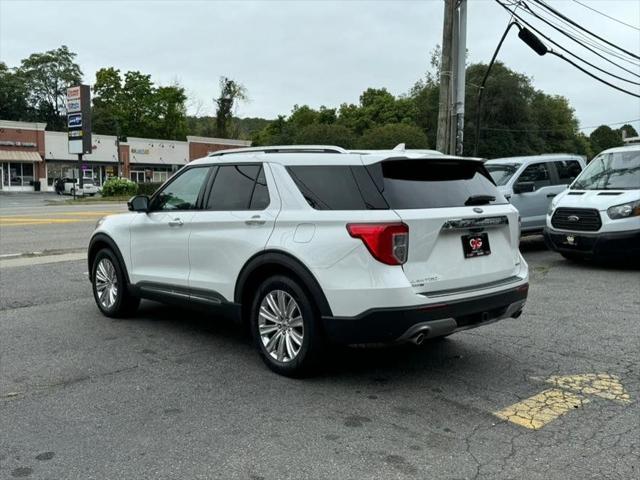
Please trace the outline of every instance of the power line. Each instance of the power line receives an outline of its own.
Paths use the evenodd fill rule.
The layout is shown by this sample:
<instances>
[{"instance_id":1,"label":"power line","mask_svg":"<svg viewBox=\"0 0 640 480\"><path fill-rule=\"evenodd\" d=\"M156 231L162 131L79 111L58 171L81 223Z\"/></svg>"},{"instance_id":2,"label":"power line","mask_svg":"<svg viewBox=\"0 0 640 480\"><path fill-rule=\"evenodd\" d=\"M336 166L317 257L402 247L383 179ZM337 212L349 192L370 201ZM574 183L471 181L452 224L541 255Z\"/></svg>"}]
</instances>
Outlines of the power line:
<instances>
[{"instance_id":1,"label":"power line","mask_svg":"<svg viewBox=\"0 0 640 480\"><path fill-rule=\"evenodd\" d=\"M585 32L605 43L627 54L632 57L640 60L640 56L629 51L603 38L577 23L552 7L545 2L541 0L532 0L536 3L542 6L548 10L556 16L570 23Z\"/></svg>"},{"instance_id":2,"label":"power line","mask_svg":"<svg viewBox=\"0 0 640 480\"><path fill-rule=\"evenodd\" d=\"M635 26L624 22L618 19L600 11L581 2L577 0L572 0L576 3L605 17L618 23L634 29L640 32L640 28L639 28Z\"/></svg>"},{"instance_id":3,"label":"power line","mask_svg":"<svg viewBox=\"0 0 640 480\"><path fill-rule=\"evenodd\" d=\"M517 132L563 132L567 130L566 128L564 129L519 129L499 128L481 127L481 130L492 131ZM636 119L630 120L625 121L617 122L604 125L596 125L577 128L577 130L586 130L603 126L607 126L611 127L613 126L629 124L640 121L640 118Z\"/></svg>"},{"instance_id":4,"label":"power line","mask_svg":"<svg viewBox=\"0 0 640 480\"><path fill-rule=\"evenodd\" d=\"M498 0L495 0L499 5L525 25L554 45L578 60L601 71L603 70L583 59L577 55L553 40L525 20L519 15ZM640 97L640 96L606 81L594 75L590 72L565 57L564 56L550 50L555 55L573 65L583 72L597 80L615 89L623 92L635 97ZM610 60L598 54L599 56L628 72L640 78L640 75L639 75L618 65ZM623 78L606 72L605 73L620 79ZM622 80L632 83L636 83L625 79Z\"/></svg>"},{"instance_id":5,"label":"power line","mask_svg":"<svg viewBox=\"0 0 640 480\"><path fill-rule=\"evenodd\" d=\"M608 47L600 44L586 35L566 21L559 19L561 23L560 25L549 18L549 16L554 20L557 18L548 13L536 4L531 4L540 11L539 15L543 16L547 21L544 23L556 25L556 31L560 28L568 28L581 40L587 44L600 51L606 53L635 66L640 68L640 64L636 61L631 59ZM525 10L532 15L539 19L543 20L532 12L529 5L525 4Z\"/></svg>"},{"instance_id":6,"label":"power line","mask_svg":"<svg viewBox=\"0 0 640 480\"><path fill-rule=\"evenodd\" d=\"M620 65L596 51L592 48L584 44L567 32L540 16L535 12L525 3L524 8L528 13L548 25L580 46L615 66L639 78L639 74ZM554 42L545 36L545 38L553 43L558 47L563 49L566 52L577 58L577 56L558 44ZM538 30L535 31L542 35ZM585 60L584 63L588 63ZM533 27L529 24L532 29Z\"/></svg>"},{"instance_id":7,"label":"power line","mask_svg":"<svg viewBox=\"0 0 640 480\"><path fill-rule=\"evenodd\" d=\"M617 90L635 97L640 99L640 95L624 89L601 78L593 74L576 63L559 53L549 49L549 53L554 55L572 65L580 70L584 73L598 81Z\"/></svg>"}]
</instances>

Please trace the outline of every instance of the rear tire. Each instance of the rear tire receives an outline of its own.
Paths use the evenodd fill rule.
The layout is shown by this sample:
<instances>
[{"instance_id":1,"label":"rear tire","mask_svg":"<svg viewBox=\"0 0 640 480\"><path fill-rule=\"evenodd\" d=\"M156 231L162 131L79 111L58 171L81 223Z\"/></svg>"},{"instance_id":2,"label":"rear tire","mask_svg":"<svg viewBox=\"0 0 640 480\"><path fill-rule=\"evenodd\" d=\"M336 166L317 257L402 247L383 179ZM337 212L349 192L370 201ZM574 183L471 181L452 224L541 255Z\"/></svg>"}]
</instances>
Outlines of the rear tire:
<instances>
[{"instance_id":1,"label":"rear tire","mask_svg":"<svg viewBox=\"0 0 640 480\"><path fill-rule=\"evenodd\" d=\"M109 248L101 249L96 255L92 267L92 288L95 301L99 309L105 316L113 318L121 318L129 316L136 311L140 303L140 299L132 295L129 291L124 269L113 252Z\"/></svg>"},{"instance_id":2,"label":"rear tire","mask_svg":"<svg viewBox=\"0 0 640 480\"><path fill-rule=\"evenodd\" d=\"M265 280L257 290L251 306L250 327L254 342L263 360L272 371L285 376L300 377L311 373L319 363L324 346L324 340L320 325L321 319L317 308L306 291L295 280L283 275L276 275Z\"/></svg>"}]
</instances>

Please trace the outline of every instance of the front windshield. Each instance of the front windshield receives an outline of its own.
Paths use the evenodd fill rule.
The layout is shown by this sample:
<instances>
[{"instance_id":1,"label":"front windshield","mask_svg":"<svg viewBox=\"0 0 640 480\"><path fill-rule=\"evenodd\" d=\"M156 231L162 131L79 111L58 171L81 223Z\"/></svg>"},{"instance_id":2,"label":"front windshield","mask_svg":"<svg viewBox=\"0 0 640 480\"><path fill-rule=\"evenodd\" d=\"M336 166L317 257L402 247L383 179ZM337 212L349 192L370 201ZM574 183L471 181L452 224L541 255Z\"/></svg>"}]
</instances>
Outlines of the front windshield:
<instances>
[{"instance_id":1,"label":"front windshield","mask_svg":"<svg viewBox=\"0 0 640 480\"><path fill-rule=\"evenodd\" d=\"M592 160L578 177L571 187L572 190L625 190L640 189L640 150L630 150L618 152L601 154Z\"/></svg>"},{"instance_id":2,"label":"front windshield","mask_svg":"<svg viewBox=\"0 0 640 480\"><path fill-rule=\"evenodd\" d=\"M485 167L489 172L496 185L506 185L511 177L512 177L517 170L519 166L518 164L511 164L485 163Z\"/></svg>"}]
</instances>

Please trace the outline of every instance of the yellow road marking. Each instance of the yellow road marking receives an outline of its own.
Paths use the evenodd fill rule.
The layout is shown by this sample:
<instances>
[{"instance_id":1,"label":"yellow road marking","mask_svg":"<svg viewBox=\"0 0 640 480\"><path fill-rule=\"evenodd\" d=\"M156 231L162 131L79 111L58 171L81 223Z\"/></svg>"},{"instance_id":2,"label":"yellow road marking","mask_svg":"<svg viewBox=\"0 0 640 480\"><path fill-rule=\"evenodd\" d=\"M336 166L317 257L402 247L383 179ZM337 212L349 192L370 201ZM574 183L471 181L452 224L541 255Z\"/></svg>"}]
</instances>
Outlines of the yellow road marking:
<instances>
[{"instance_id":1,"label":"yellow road marking","mask_svg":"<svg viewBox=\"0 0 640 480\"><path fill-rule=\"evenodd\" d=\"M547 379L547 383L551 383L557 387L588 395L594 395L609 400L616 401L622 403L630 403L630 396L623 387L618 376L604 373L598 374L590 374L559 376L553 376Z\"/></svg>"},{"instance_id":2,"label":"yellow road marking","mask_svg":"<svg viewBox=\"0 0 640 480\"><path fill-rule=\"evenodd\" d=\"M554 387L493 413L499 418L529 429L537 430L569 411L579 408L591 401L586 396L595 396L624 404L632 402L630 396L623 386L618 376L605 373L559 376L552 376L544 381L553 385Z\"/></svg>"},{"instance_id":3,"label":"yellow road marking","mask_svg":"<svg viewBox=\"0 0 640 480\"><path fill-rule=\"evenodd\" d=\"M0 219L0 227L35 225L60 224L81 223L89 223L94 222L94 219L29 219L14 221L8 221Z\"/></svg>"},{"instance_id":4,"label":"yellow road marking","mask_svg":"<svg viewBox=\"0 0 640 480\"><path fill-rule=\"evenodd\" d=\"M558 389L549 389L508 407L494 414L498 417L526 428L537 430L564 414L590 401L570 392Z\"/></svg>"}]
</instances>

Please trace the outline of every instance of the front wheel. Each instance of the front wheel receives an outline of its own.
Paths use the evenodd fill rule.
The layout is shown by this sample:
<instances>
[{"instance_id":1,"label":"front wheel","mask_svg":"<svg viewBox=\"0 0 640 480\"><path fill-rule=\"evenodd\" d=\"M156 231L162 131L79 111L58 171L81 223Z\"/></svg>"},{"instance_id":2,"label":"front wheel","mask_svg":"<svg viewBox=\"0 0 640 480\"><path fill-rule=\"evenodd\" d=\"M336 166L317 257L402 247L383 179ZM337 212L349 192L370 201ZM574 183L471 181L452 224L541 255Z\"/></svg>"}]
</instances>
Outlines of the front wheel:
<instances>
[{"instance_id":1,"label":"front wheel","mask_svg":"<svg viewBox=\"0 0 640 480\"><path fill-rule=\"evenodd\" d=\"M304 289L292 279L286 276L278 275L269 278L262 283L253 300L250 319L253 338L263 360L272 371L286 376L297 377L307 374L317 366L324 344L320 324L320 318L317 309Z\"/></svg>"},{"instance_id":2,"label":"front wheel","mask_svg":"<svg viewBox=\"0 0 640 480\"><path fill-rule=\"evenodd\" d=\"M98 307L105 316L114 318L125 317L135 312L139 304L140 299L131 295L127 288L126 280L123 268L114 253L109 249L106 248L99 251L94 260L92 268L92 282L94 298Z\"/></svg>"}]
</instances>

